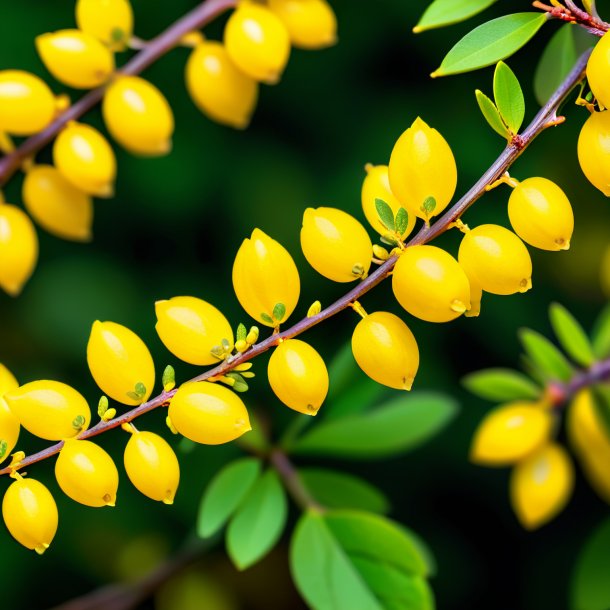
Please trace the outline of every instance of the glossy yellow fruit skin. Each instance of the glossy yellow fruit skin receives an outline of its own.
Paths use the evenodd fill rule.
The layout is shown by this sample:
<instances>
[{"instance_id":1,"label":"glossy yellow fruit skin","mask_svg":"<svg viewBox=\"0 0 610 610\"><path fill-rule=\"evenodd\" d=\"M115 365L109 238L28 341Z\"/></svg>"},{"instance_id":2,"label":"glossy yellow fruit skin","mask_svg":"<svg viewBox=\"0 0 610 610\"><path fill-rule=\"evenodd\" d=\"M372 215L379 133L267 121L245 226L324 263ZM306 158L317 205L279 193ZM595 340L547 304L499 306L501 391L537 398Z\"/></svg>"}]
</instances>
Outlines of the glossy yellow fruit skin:
<instances>
[{"instance_id":1,"label":"glossy yellow fruit skin","mask_svg":"<svg viewBox=\"0 0 610 610\"><path fill-rule=\"evenodd\" d=\"M205 41L196 46L189 57L186 65L185 76L187 88L191 97L200 110L214 121L239 129L245 129L249 124L258 99L258 82L238 69L229 56L223 44L216 41Z\"/></svg>"},{"instance_id":2,"label":"glossy yellow fruit skin","mask_svg":"<svg viewBox=\"0 0 610 610\"><path fill-rule=\"evenodd\" d=\"M50 233L64 239L76 241L90 241L93 218L93 204L90 196L70 183L55 167L48 165L36 165L28 171L23 182L22 195L25 206L28 212L41 227Z\"/></svg>"},{"instance_id":3,"label":"glossy yellow fruit skin","mask_svg":"<svg viewBox=\"0 0 610 610\"><path fill-rule=\"evenodd\" d=\"M268 365L268 378L272 389L277 397L287 406L294 410L307 415L316 415L327 395L329 386L329 378L327 368L322 358L317 351L306 342L296 339L288 339L279 344L272 353Z\"/></svg>"},{"instance_id":4,"label":"glossy yellow fruit skin","mask_svg":"<svg viewBox=\"0 0 610 610\"><path fill-rule=\"evenodd\" d=\"M28 383L6 393L4 397L10 409L24 428L37 437L48 440L57 441L73 437L82 431L88 428L91 418L90 408L84 397L76 390L64 383L51 380L40 380Z\"/></svg>"},{"instance_id":5,"label":"glossy yellow fruit skin","mask_svg":"<svg viewBox=\"0 0 610 610\"><path fill-rule=\"evenodd\" d=\"M607 76L610 72L610 37L606 33L596 44L588 60L586 71L587 80L592 92L600 105L606 108L610 107L610 83Z\"/></svg>"},{"instance_id":6,"label":"glossy yellow fruit skin","mask_svg":"<svg viewBox=\"0 0 610 610\"><path fill-rule=\"evenodd\" d=\"M543 446L548 440L552 425L552 414L541 408L539 404L525 401L517 401L498 407L486 416L476 431L472 444L470 457L473 462L488 466L504 466L516 463L532 454Z\"/></svg>"},{"instance_id":7,"label":"glossy yellow fruit skin","mask_svg":"<svg viewBox=\"0 0 610 610\"><path fill-rule=\"evenodd\" d=\"M325 277L336 282L349 282L366 277L372 261L372 243L366 230L360 222L350 215L340 209L325 207L318 208L307 208L304 213L300 238L302 250L309 264L319 273Z\"/></svg>"},{"instance_id":8,"label":"glossy yellow fruit skin","mask_svg":"<svg viewBox=\"0 0 610 610\"><path fill-rule=\"evenodd\" d=\"M44 553L51 543L56 533L58 525L58 512L56 504L49 490L39 481L29 478L24 478L13 481L5 493L2 504L2 511L4 522L11 535L23 546L40 554Z\"/></svg>"},{"instance_id":9,"label":"glossy yellow fruit skin","mask_svg":"<svg viewBox=\"0 0 610 610\"><path fill-rule=\"evenodd\" d=\"M584 174L591 184L601 191L605 196L610 197L610 111L592 113L584 124L580 132L577 147L579 163Z\"/></svg>"},{"instance_id":10,"label":"glossy yellow fruit skin","mask_svg":"<svg viewBox=\"0 0 610 610\"><path fill-rule=\"evenodd\" d=\"M131 153L149 156L157 156L167 154L172 148L171 140L174 130L174 118L170 105L158 88L142 78L135 76L120 76L111 83L105 93L102 104L102 113L106 127L114 139Z\"/></svg>"},{"instance_id":11,"label":"glossy yellow fruit skin","mask_svg":"<svg viewBox=\"0 0 610 610\"><path fill-rule=\"evenodd\" d=\"M377 213L375 202L376 199L381 199L387 203L391 208L395 216L402 205L391 191L388 173L388 166L384 165L380 165L374 166L369 164L365 167L367 174L363 182L361 194L362 207L367 220L374 230L383 235L388 233L388 229L381 222ZM412 232L416 222L417 216L409 212L407 229L401 236L403 241Z\"/></svg>"},{"instance_id":12,"label":"glossy yellow fruit skin","mask_svg":"<svg viewBox=\"0 0 610 610\"><path fill-rule=\"evenodd\" d=\"M278 16L266 7L259 4L247 2L241 2L229 18L224 31L224 43L229 56L238 68L247 75L256 80L268 84L276 84L280 79L290 55L290 39L288 31Z\"/></svg>"},{"instance_id":13,"label":"glossy yellow fruit skin","mask_svg":"<svg viewBox=\"0 0 610 610\"><path fill-rule=\"evenodd\" d=\"M120 403L133 406L143 403L149 398L154 387L155 377L154 361L146 345L133 331L122 325L112 322L94 321L87 346L87 361L93 378L103 392ZM137 388L138 384L143 384L144 390L137 398L130 393L138 393Z\"/></svg>"},{"instance_id":14,"label":"glossy yellow fruit skin","mask_svg":"<svg viewBox=\"0 0 610 610\"><path fill-rule=\"evenodd\" d=\"M64 493L73 500L84 505L92 507L115 506L119 480L118 471L112 459L107 452L93 442L85 440L69 439L65 443L59 454L55 466L55 474L57 482Z\"/></svg>"},{"instance_id":15,"label":"glossy yellow fruit skin","mask_svg":"<svg viewBox=\"0 0 610 610\"><path fill-rule=\"evenodd\" d=\"M511 503L516 514L523 527L529 530L535 529L543 525L555 517L565 506L572 492L574 483L574 469L570 458L566 451L561 446L554 443L546 445L516 465L511 475L510 486Z\"/></svg>"},{"instance_id":16,"label":"glossy yellow fruit skin","mask_svg":"<svg viewBox=\"0 0 610 610\"><path fill-rule=\"evenodd\" d=\"M151 432L143 431L137 431L132 434L126 446L124 454L124 465L128 476L133 485L144 495L156 501L161 501L166 504L172 504L179 484L180 474L178 459L169 444L160 436Z\"/></svg>"},{"instance_id":17,"label":"glossy yellow fruit skin","mask_svg":"<svg viewBox=\"0 0 610 610\"><path fill-rule=\"evenodd\" d=\"M520 182L513 190L510 196L508 204L508 214L513 229L520 238L531 246L546 250L556 251L569 249L570 241L574 227L574 217L571 205L567 197L560 187L548 179L540 177L533 177Z\"/></svg>"},{"instance_id":18,"label":"glossy yellow fruit skin","mask_svg":"<svg viewBox=\"0 0 610 610\"><path fill-rule=\"evenodd\" d=\"M470 308L464 313L465 317L478 317L480 314L482 295L482 289L478 283L473 278L469 277L468 278L470 286Z\"/></svg>"},{"instance_id":19,"label":"glossy yellow fruit skin","mask_svg":"<svg viewBox=\"0 0 610 610\"><path fill-rule=\"evenodd\" d=\"M498 225L486 224L477 227L467 232L462 239L458 254L458 260L468 275L485 291L500 295L507 295L519 292L523 293L531 288L532 263L528 250L519 237L509 230Z\"/></svg>"},{"instance_id":20,"label":"glossy yellow fruit skin","mask_svg":"<svg viewBox=\"0 0 610 610\"><path fill-rule=\"evenodd\" d=\"M322 49L334 45L337 41L337 20L333 10L326 0L268 0L268 6L281 20L287 28L293 46L303 49L310 50Z\"/></svg>"},{"instance_id":21,"label":"glossy yellow fruit skin","mask_svg":"<svg viewBox=\"0 0 610 610\"><path fill-rule=\"evenodd\" d=\"M419 116L413 123L397 140L392 151L389 166L389 179L391 190L408 212L427 221L444 210L453 197L457 183L457 168L453 154L447 142L437 130L429 127ZM431 212L423 211L422 206L427 197L433 197L437 203Z\"/></svg>"},{"instance_id":22,"label":"glossy yellow fruit skin","mask_svg":"<svg viewBox=\"0 0 610 610\"><path fill-rule=\"evenodd\" d=\"M412 315L420 319L431 322L448 322L458 317L470 308L470 288L467 276L456 260L449 254L436 246L418 245L407 248L396 263L392 277L392 286L395 297L403 308Z\"/></svg>"},{"instance_id":23,"label":"glossy yellow fruit skin","mask_svg":"<svg viewBox=\"0 0 610 610\"><path fill-rule=\"evenodd\" d=\"M114 182L116 175L116 161L114 153L108 142L100 132L88 125L76 123L69 123L56 139L53 146L53 158L55 165L65 178L76 187L90 194L100 197L111 197L114 192Z\"/></svg>"},{"instance_id":24,"label":"glossy yellow fruit skin","mask_svg":"<svg viewBox=\"0 0 610 610\"><path fill-rule=\"evenodd\" d=\"M179 433L193 441L201 444L214 445L226 443L236 439L251 429L248 413L244 404L239 396L227 388L214 383L204 381L187 383L181 386L171 400L169 408L169 417L173 425Z\"/></svg>"},{"instance_id":25,"label":"glossy yellow fruit skin","mask_svg":"<svg viewBox=\"0 0 610 610\"><path fill-rule=\"evenodd\" d=\"M100 86L108 80L115 68L114 57L111 51L95 37L91 35L76 29L67 29L51 33L42 34L35 39L37 51L49 72L59 81L64 84L77 89L88 89Z\"/></svg>"},{"instance_id":26,"label":"glossy yellow fruit skin","mask_svg":"<svg viewBox=\"0 0 610 610\"><path fill-rule=\"evenodd\" d=\"M113 50L119 51L125 49L132 35L133 25L133 14L131 6L128 0L77 0L76 7L76 21L79 29L97 38Z\"/></svg>"},{"instance_id":27,"label":"glossy yellow fruit skin","mask_svg":"<svg viewBox=\"0 0 610 610\"><path fill-rule=\"evenodd\" d=\"M419 366L419 352L417 343L413 334L406 324L397 316L388 312L374 312L361 319L354 331L352 337L352 350L355 360L363 371L374 381L392 388L403 390L410 390Z\"/></svg>"},{"instance_id":28,"label":"glossy yellow fruit skin","mask_svg":"<svg viewBox=\"0 0 610 610\"><path fill-rule=\"evenodd\" d=\"M38 257L38 238L34 227L29 217L20 209L12 205L0 203L0 287L11 296L19 295L24 285L33 273Z\"/></svg>"},{"instance_id":29,"label":"glossy yellow fruit skin","mask_svg":"<svg viewBox=\"0 0 610 610\"><path fill-rule=\"evenodd\" d=\"M232 273L234 291L243 309L253 318L265 325L272 327L286 320L296 308L300 293L300 280L297 268L289 252L279 243L258 229L254 229L250 237L244 240L235 257ZM272 318L273 310L277 303L283 303L286 309L283 318L272 323L262 317L263 313Z\"/></svg>"},{"instance_id":30,"label":"glossy yellow fruit skin","mask_svg":"<svg viewBox=\"0 0 610 610\"><path fill-rule=\"evenodd\" d=\"M223 339L227 339L231 352L234 345L233 331L227 319L216 307L201 299L189 296L180 296L166 300L158 301L155 305L157 320L156 329L159 336L168 350L183 361L197 365L207 365L217 363L218 359L211 352L212 348L220 345Z\"/></svg>"},{"instance_id":31,"label":"glossy yellow fruit skin","mask_svg":"<svg viewBox=\"0 0 610 610\"><path fill-rule=\"evenodd\" d=\"M20 426L18 418L12 413L3 397L7 392L15 390L18 386L18 382L9 370L4 365L0 363L0 463L10 455L17 443L20 431Z\"/></svg>"},{"instance_id":32,"label":"glossy yellow fruit skin","mask_svg":"<svg viewBox=\"0 0 610 610\"><path fill-rule=\"evenodd\" d=\"M0 75L0 130L18 136L28 136L43 130L54 118L56 111L56 99L46 83L36 76L27 72L19 70L1 70Z\"/></svg>"}]
</instances>

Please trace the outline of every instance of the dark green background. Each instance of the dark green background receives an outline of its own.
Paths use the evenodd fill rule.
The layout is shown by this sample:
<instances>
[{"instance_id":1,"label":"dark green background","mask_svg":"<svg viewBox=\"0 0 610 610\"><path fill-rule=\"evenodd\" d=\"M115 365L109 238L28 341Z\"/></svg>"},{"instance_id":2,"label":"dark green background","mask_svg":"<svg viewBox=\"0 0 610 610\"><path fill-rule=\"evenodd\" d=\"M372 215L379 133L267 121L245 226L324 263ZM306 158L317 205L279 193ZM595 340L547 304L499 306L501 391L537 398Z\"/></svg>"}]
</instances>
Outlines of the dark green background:
<instances>
[{"instance_id":1,"label":"dark green background","mask_svg":"<svg viewBox=\"0 0 610 610\"><path fill-rule=\"evenodd\" d=\"M347 288L323 279L308 266L298 247L301 216L306 206L337 206L361 218L360 189L365 162L386 163L395 138L419 115L443 134L455 153L459 170L458 196L472 184L502 149L502 140L485 125L474 100L475 87L491 92L492 70L431 81L428 76L454 41L482 19L530 7L527 1L504 0L471 22L416 36L410 32L422 9L419 3L396 0L332 0L339 22L339 46L320 52L294 51L281 84L263 88L251 128L240 133L212 123L199 113L184 90L183 71L188 49L175 49L144 74L167 95L177 117L173 153L162 159L137 159L118 149L117 197L95 204L94 243L86 245L67 243L40 232L41 254L37 271L18 300L0 294L0 358L22 382L46 377L72 383L95 405L100 394L86 369L85 348L91 323L96 319L122 322L146 339L160 371L168 362L176 366L179 381L192 377L196 369L180 363L164 349L154 330L154 300L184 294L205 298L220 307L233 323L249 321L233 295L230 273L233 257L242 239L256 226L280 241L292 252L302 277L302 298L292 319L297 320L317 298L326 306ZM590 530L608 511L579 476L574 497L565 513L537 533L524 533L508 505L508 471L473 467L467 459L470 437L489 405L462 392L458 381L464 373L486 366L516 366L519 357L516 329L528 325L548 334L547 307L555 299L567 305L588 328L604 301L599 282L599 259L608 243L609 202L584 179L577 164L576 139L587 110L566 106L567 124L544 133L512 169L516 178L543 175L560 183L575 207L576 228L570 253L533 252L533 290L523 296L484 297L481 317L440 326L409 320L421 348L421 365L414 389L441 389L459 398L463 409L453 425L423 449L402 458L346 466L379 485L393 501L392 517L419 532L430 544L440 564L433 585L440 609L482 609L531 610L568 608L568 583L575 555ZM5 531L0 532L0 590L3 609L46 608L113 581L132 579L178 548L192 530L199 498L209 478L238 448L231 446L181 452L182 483L173 508L151 502L133 490L123 474L116 509L90 509L64 498L52 478L52 460L30 468L31 475L49 483L60 508L60 529L51 549L42 559L16 545ZM221 548L208 555L197 578L167 591L158 608L191 608L174 597L178 588L197 598L213 589L225 601L205 601L209 609L300 608L288 579L285 538L279 550L257 567L241 575L229 565ZM0 26L0 68L28 68L52 82L35 53L33 38L38 34L74 25L71 0L4 0ZM196 3L188 0L169 2L134 0L137 35L150 38ZM295 417L273 397L266 382L264 357L254 366L258 374L245 400L278 430ZM522 80L528 105L526 121L538 110L531 87L534 63L557 24L545 25L535 41L508 62ZM348 340L356 318L348 311L306 336L327 360ZM464 218L470 225L494 221L507 226L507 187L500 187L480 201ZM399 311L387 283L362 300L365 308ZM126 434L115 430L99 440L120 462ZM9 202L20 203L21 177L15 177L4 191ZM163 413L154 411L140 426L164 432ZM460 235L446 235L439 242L455 254ZM23 433L23 449L30 451L43 446ZM210 37L221 37L221 21L208 29ZM98 108L84 120L100 125Z\"/></svg>"}]
</instances>

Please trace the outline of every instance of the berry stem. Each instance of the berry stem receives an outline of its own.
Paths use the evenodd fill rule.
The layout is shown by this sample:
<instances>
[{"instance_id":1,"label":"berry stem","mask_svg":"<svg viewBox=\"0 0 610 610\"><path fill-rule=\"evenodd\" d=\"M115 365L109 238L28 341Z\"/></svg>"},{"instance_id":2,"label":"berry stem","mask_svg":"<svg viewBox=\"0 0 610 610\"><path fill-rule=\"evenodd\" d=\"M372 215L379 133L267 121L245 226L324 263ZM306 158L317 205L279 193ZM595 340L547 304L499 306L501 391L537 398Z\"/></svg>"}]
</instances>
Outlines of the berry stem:
<instances>
[{"instance_id":1,"label":"berry stem","mask_svg":"<svg viewBox=\"0 0 610 610\"><path fill-rule=\"evenodd\" d=\"M567 383L560 383L554 382L551 386L549 394L552 398L553 406L559 409L564 408L579 391L585 388L592 386L610 379L610 358L595 363L587 370L577 372Z\"/></svg>"},{"instance_id":2,"label":"berry stem","mask_svg":"<svg viewBox=\"0 0 610 610\"><path fill-rule=\"evenodd\" d=\"M278 449L274 449L269 456L270 463L279 475L288 491L297 504L304 510L311 509L323 512L324 508L315 500L303 483L298 472L286 454L282 451Z\"/></svg>"}]
</instances>

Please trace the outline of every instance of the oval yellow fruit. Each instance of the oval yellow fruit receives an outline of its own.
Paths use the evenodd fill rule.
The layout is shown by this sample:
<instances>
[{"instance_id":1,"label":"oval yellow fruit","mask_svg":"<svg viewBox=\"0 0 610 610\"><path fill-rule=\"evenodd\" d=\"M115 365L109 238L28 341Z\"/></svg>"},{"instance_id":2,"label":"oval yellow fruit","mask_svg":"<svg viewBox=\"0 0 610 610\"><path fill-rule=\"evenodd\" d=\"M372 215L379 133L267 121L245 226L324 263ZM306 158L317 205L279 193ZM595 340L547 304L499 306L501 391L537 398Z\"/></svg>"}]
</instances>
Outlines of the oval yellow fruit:
<instances>
[{"instance_id":1,"label":"oval yellow fruit","mask_svg":"<svg viewBox=\"0 0 610 610\"><path fill-rule=\"evenodd\" d=\"M321 49L333 45L337 42L337 21L334 11L326 0L269 0L268 4L270 9L281 19L288 31L293 47L309 50Z\"/></svg>"},{"instance_id":2,"label":"oval yellow fruit","mask_svg":"<svg viewBox=\"0 0 610 610\"><path fill-rule=\"evenodd\" d=\"M119 51L126 48L132 35L133 25L133 12L129 0L77 0L76 7L76 22L80 30L95 37L107 45L110 49Z\"/></svg>"},{"instance_id":3,"label":"oval yellow fruit","mask_svg":"<svg viewBox=\"0 0 610 610\"><path fill-rule=\"evenodd\" d=\"M610 107L610 84L608 80L608 75L610 72L610 37L606 33L597 42L588 60L586 71L587 81L595 97L600 105L605 108Z\"/></svg>"},{"instance_id":4,"label":"oval yellow fruit","mask_svg":"<svg viewBox=\"0 0 610 610\"><path fill-rule=\"evenodd\" d=\"M7 392L15 390L18 386L18 382L9 370L4 365L0 363L0 463L10 455L17 443L20 432L20 426L18 418L12 412L3 397Z\"/></svg>"},{"instance_id":5,"label":"oval yellow fruit","mask_svg":"<svg viewBox=\"0 0 610 610\"><path fill-rule=\"evenodd\" d=\"M580 131L577 150L580 167L591 184L598 189L606 196L610 196L610 111L593 112L586 121Z\"/></svg>"}]
</instances>

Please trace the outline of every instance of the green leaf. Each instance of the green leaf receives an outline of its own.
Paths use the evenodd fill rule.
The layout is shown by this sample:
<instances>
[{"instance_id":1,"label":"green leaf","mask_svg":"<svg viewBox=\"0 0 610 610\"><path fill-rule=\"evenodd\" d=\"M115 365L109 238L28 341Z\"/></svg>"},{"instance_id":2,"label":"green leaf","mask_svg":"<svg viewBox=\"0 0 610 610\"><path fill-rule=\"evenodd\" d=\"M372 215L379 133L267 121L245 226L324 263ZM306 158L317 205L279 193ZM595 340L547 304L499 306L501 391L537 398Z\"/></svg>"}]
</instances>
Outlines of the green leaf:
<instances>
[{"instance_id":1,"label":"green leaf","mask_svg":"<svg viewBox=\"0 0 610 610\"><path fill-rule=\"evenodd\" d=\"M390 507L389 502L384 494L364 480L349 474L326 469L308 468L299 470L299 474L305 486L316 500L323 506L330 508L349 508L365 510L375 513L387 513Z\"/></svg>"},{"instance_id":2,"label":"green leaf","mask_svg":"<svg viewBox=\"0 0 610 610\"><path fill-rule=\"evenodd\" d=\"M8 447L8 444L6 440L2 439L1 441L0 439L0 461L2 461L6 455Z\"/></svg>"},{"instance_id":3,"label":"green leaf","mask_svg":"<svg viewBox=\"0 0 610 610\"><path fill-rule=\"evenodd\" d=\"M538 399L543 391L529 378L520 372L509 369L491 368L467 374L462 380L463 385L472 393L484 399L501 402L526 399Z\"/></svg>"},{"instance_id":4,"label":"green leaf","mask_svg":"<svg viewBox=\"0 0 610 610\"><path fill-rule=\"evenodd\" d=\"M461 40L456 43L443 60L440 67L430 76L435 77L466 72L490 65L508 57L514 53L529 41L547 20L547 14L536 12L523 12L503 16L482 24L464 36Z\"/></svg>"},{"instance_id":5,"label":"green leaf","mask_svg":"<svg viewBox=\"0 0 610 610\"><path fill-rule=\"evenodd\" d=\"M406 209L401 206L396 213L395 224L395 229L397 233L401 236L407 231L409 218L408 213Z\"/></svg>"},{"instance_id":6,"label":"green leaf","mask_svg":"<svg viewBox=\"0 0 610 610\"><path fill-rule=\"evenodd\" d=\"M477 14L495 3L498 0L434 0L428 7L413 30L416 33L453 24L467 19Z\"/></svg>"},{"instance_id":7,"label":"green leaf","mask_svg":"<svg viewBox=\"0 0 610 610\"><path fill-rule=\"evenodd\" d=\"M361 413L369 408L381 399L381 397L388 393L387 388L367 377L358 369L359 373L362 374L362 378L349 386L343 393L332 400L327 400L324 412L324 421L340 419L346 416Z\"/></svg>"},{"instance_id":8,"label":"green leaf","mask_svg":"<svg viewBox=\"0 0 610 610\"><path fill-rule=\"evenodd\" d=\"M558 348L545 337L539 333L530 329L524 328L519 331L519 338L531 362L546 380L554 380L567 381L571 378L573 371L571 366L565 357Z\"/></svg>"},{"instance_id":9,"label":"green leaf","mask_svg":"<svg viewBox=\"0 0 610 610\"><path fill-rule=\"evenodd\" d=\"M452 399L442 394L423 392L397 398L373 410L363 413L323 422L306 433L295 443L294 452L304 454L322 454L365 459L386 456L413 449L426 441L447 425L457 412L457 405Z\"/></svg>"},{"instance_id":10,"label":"green leaf","mask_svg":"<svg viewBox=\"0 0 610 610\"><path fill-rule=\"evenodd\" d=\"M137 382L135 386L135 393L141 398L142 398L146 395L147 391L145 384L141 382Z\"/></svg>"},{"instance_id":11,"label":"green leaf","mask_svg":"<svg viewBox=\"0 0 610 610\"><path fill-rule=\"evenodd\" d=\"M595 361L595 356L590 342L585 332L580 324L568 310L559 303L553 303L550 308L550 320L556 336L566 353L578 364L588 367Z\"/></svg>"},{"instance_id":12,"label":"green leaf","mask_svg":"<svg viewBox=\"0 0 610 610\"><path fill-rule=\"evenodd\" d=\"M244 458L235 461L224 467L212 480L208 486L202 498L197 520L197 532L200 537L206 538L211 536L219 530L233 514L255 483L260 474L261 464L260 460L252 458Z\"/></svg>"},{"instance_id":13,"label":"green leaf","mask_svg":"<svg viewBox=\"0 0 610 610\"><path fill-rule=\"evenodd\" d=\"M273 316L274 320L278 322L282 321L286 313L286 308L284 304L280 302L275 304L273 311Z\"/></svg>"},{"instance_id":14,"label":"green leaf","mask_svg":"<svg viewBox=\"0 0 610 610\"><path fill-rule=\"evenodd\" d=\"M475 94L478 105L485 119L494 131L503 137L508 139L511 135L505 124L504 124L497 108L493 101L480 90L476 90Z\"/></svg>"},{"instance_id":15,"label":"green leaf","mask_svg":"<svg viewBox=\"0 0 610 610\"><path fill-rule=\"evenodd\" d=\"M424 201L421 207L421 210L427 214L431 214L433 212L436 207L436 201L434 197L430 196L424 200Z\"/></svg>"},{"instance_id":16,"label":"green leaf","mask_svg":"<svg viewBox=\"0 0 610 610\"><path fill-rule=\"evenodd\" d=\"M175 386L175 370L171 365L167 365L164 370L162 376L162 385L164 389L167 385Z\"/></svg>"},{"instance_id":17,"label":"green leaf","mask_svg":"<svg viewBox=\"0 0 610 610\"><path fill-rule=\"evenodd\" d=\"M375 204L376 210L379 218L382 223L388 230L393 231L395 230L395 226L394 215L392 209L387 202L379 198L375 198Z\"/></svg>"},{"instance_id":18,"label":"green leaf","mask_svg":"<svg viewBox=\"0 0 610 610\"><path fill-rule=\"evenodd\" d=\"M243 323L239 323L236 332L236 341L241 341L239 340L245 341L247 336L247 330L244 324Z\"/></svg>"},{"instance_id":19,"label":"green leaf","mask_svg":"<svg viewBox=\"0 0 610 610\"><path fill-rule=\"evenodd\" d=\"M264 312L260 314L263 321L268 324L274 324L274 322L273 318L266 313L264 313Z\"/></svg>"},{"instance_id":20,"label":"green leaf","mask_svg":"<svg viewBox=\"0 0 610 610\"><path fill-rule=\"evenodd\" d=\"M610 354L610 304L608 304L599 315L595 322L591 340L595 356L599 359L607 358Z\"/></svg>"},{"instance_id":21,"label":"green leaf","mask_svg":"<svg viewBox=\"0 0 610 610\"><path fill-rule=\"evenodd\" d=\"M517 134L523 122L525 114L525 102L521 86L517 78L508 65L501 61L497 65L494 74L493 87L495 102L503 121L513 134Z\"/></svg>"},{"instance_id":22,"label":"green leaf","mask_svg":"<svg viewBox=\"0 0 610 610\"><path fill-rule=\"evenodd\" d=\"M109 405L109 401L107 397L104 395L102 395L99 400L98 405L97 413L100 418L105 414L108 409Z\"/></svg>"},{"instance_id":23,"label":"green leaf","mask_svg":"<svg viewBox=\"0 0 610 610\"><path fill-rule=\"evenodd\" d=\"M275 471L269 469L255 484L234 516L228 526L226 542L228 553L235 565L241 570L245 569L257 562L272 549L280 538L286 524L287 512L287 501L284 489Z\"/></svg>"},{"instance_id":24,"label":"green leaf","mask_svg":"<svg viewBox=\"0 0 610 610\"><path fill-rule=\"evenodd\" d=\"M74 419L72 423L72 427L76 430L81 431L86 421L86 418L82 415L78 414Z\"/></svg>"}]
</instances>

